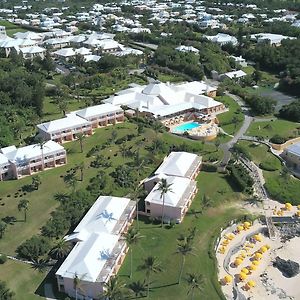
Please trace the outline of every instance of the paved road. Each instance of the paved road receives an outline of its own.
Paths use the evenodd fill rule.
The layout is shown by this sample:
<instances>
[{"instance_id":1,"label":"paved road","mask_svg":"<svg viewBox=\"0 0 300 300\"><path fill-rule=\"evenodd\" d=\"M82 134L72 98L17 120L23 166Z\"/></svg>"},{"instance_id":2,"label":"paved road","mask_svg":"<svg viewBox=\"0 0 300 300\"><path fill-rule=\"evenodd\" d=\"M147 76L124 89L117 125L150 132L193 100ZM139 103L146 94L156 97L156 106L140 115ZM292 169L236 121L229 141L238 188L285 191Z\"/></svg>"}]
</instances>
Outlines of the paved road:
<instances>
[{"instance_id":1,"label":"paved road","mask_svg":"<svg viewBox=\"0 0 300 300\"><path fill-rule=\"evenodd\" d=\"M220 145L220 148L223 150L224 154L223 158L220 164L221 167L225 167L228 163L231 157L231 153L230 150L239 139L244 136L254 118L250 116L245 114L245 118L242 126L240 129L229 142ZM240 105L244 105L244 104L241 98L235 95L227 93L228 97L229 96L233 99Z\"/></svg>"}]
</instances>

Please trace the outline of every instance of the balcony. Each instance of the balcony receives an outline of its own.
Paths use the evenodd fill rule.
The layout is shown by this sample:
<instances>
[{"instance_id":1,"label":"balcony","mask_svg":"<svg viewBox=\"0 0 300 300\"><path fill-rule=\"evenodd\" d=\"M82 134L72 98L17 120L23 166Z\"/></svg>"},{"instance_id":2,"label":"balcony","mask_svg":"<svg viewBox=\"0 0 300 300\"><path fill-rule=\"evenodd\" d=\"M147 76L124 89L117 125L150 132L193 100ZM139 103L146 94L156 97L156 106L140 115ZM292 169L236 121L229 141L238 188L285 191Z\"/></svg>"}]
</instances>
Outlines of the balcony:
<instances>
[{"instance_id":1,"label":"balcony","mask_svg":"<svg viewBox=\"0 0 300 300\"><path fill-rule=\"evenodd\" d=\"M196 193L197 189L196 182L192 180L184 192L181 198L178 202L177 206L180 207L185 207L188 201L194 197L192 196Z\"/></svg>"},{"instance_id":2,"label":"balcony","mask_svg":"<svg viewBox=\"0 0 300 300\"><path fill-rule=\"evenodd\" d=\"M114 234L119 234L126 225L132 220L134 211L135 211L135 202L133 201L131 201L128 205L121 217L119 219L112 232Z\"/></svg>"}]
</instances>

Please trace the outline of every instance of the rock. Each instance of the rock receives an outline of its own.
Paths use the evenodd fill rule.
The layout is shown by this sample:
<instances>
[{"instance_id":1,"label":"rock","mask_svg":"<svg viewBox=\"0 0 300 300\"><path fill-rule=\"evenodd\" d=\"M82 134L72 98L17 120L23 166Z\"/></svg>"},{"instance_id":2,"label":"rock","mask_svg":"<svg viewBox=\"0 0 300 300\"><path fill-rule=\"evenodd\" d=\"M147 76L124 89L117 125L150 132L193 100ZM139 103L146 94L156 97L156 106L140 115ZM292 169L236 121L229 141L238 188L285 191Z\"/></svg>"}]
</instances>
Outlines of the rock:
<instances>
[{"instance_id":1,"label":"rock","mask_svg":"<svg viewBox=\"0 0 300 300\"><path fill-rule=\"evenodd\" d=\"M280 270L284 277L290 278L294 277L300 273L300 268L298 263L290 260L286 260L279 258L281 257L276 257L274 263L273 261L273 266Z\"/></svg>"}]
</instances>

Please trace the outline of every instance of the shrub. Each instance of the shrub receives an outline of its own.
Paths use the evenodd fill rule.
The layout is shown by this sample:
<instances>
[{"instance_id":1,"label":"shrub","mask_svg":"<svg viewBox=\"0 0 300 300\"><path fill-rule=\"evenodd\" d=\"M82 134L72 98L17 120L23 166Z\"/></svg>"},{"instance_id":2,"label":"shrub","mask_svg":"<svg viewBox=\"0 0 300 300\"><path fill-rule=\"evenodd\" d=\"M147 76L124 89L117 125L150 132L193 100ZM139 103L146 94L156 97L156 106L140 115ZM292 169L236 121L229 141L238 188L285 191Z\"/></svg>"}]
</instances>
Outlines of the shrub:
<instances>
[{"instance_id":1,"label":"shrub","mask_svg":"<svg viewBox=\"0 0 300 300\"><path fill-rule=\"evenodd\" d=\"M49 240L43 237L39 236L33 236L33 237L27 240L18 247L16 253L17 251L18 256L22 258L32 260L36 260L41 256L47 253L50 249L50 247Z\"/></svg>"},{"instance_id":2,"label":"shrub","mask_svg":"<svg viewBox=\"0 0 300 300\"><path fill-rule=\"evenodd\" d=\"M273 136L270 140L271 143L278 144L282 144L286 142L286 138L283 137L277 134Z\"/></svg>"},{"instance_id":3,"label":"shrub","mask_svg":"<svg viewBox=\"0 0 300 300\"><path fill-rule=\"evenodd\" d=\"M7 256L4 254L0 254L0 264L4 264L7 260Z\"/></svg>"},{"instance_id":4,"label":"shrub","mask_svg":"<svg viewBox=\"0 0 300 300\"><path fill-rule=\"evenodd\" d=\"M260 168L266 171L275 171L279 169L274 165L273 161L269 160L268 160L261 162L259 165Z\"/></svg>"},{"instance_id":5,"label":"shrub","mask_svg":"<svg viewBox=\"0 0 300 300\"><path fill-rule=\"evenodd\" d=\"M217 165L210 164L206 163L203 163L202 166L202 170L206 172L216 172L217 170Z\"/></svg>"}]
</instances>

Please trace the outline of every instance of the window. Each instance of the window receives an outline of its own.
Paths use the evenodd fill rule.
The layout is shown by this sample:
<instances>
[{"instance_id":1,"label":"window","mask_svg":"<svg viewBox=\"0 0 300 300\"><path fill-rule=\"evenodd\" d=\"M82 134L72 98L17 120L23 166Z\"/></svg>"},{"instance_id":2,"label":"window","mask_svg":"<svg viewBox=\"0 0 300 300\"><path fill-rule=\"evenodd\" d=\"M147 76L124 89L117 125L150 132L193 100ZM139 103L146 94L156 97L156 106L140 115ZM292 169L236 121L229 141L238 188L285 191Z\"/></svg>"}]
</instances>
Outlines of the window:
<instances>
[{"instance_id":1,"label":"window","mask_svg":"<svg viewBox=\"0 0 300 300\"><path fill-rule=\"evenodd\" d=\"M149 209L147 209L147 213L150 214L151 212L151 210Z\"/></svg>"}]
</instances>

